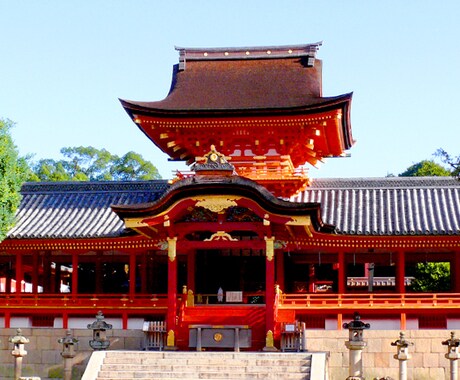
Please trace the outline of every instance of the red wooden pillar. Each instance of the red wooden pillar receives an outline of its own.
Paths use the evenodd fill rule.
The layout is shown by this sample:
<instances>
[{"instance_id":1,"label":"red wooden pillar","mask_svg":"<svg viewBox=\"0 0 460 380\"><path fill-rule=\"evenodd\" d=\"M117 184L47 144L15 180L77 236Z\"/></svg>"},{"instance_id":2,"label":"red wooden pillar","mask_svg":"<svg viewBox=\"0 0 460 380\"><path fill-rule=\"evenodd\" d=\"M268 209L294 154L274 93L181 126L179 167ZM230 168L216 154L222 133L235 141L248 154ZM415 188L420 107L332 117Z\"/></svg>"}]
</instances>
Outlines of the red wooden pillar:
<instances>
[{"instance_id":1,"label":"red wooden pillar","mask_svg":"<svg viewBox=\"0 0 460 380\"><path fill-rule=\"evenodd\" d=\"M33 252L32 261L32 293L37 294L38 292L38 288L39 262L39 255L38 251L34 251L36 252Z\"/></svg>"},{"instance_id":2,"label":"red wooden pillar","mask_svg":"<svg viewBox=\"0 0 460 380\"><path fill-rule=\"evenodd\" d=\"M147 253L143 253L141 256L140 272L141 284L141 293L146 295L147 291Z\"/></svg>"},{"instance_id":3,"label":"red wooden pillar","mask_svg":"<svg viewBox=\"0 0 460 380\"><path fill-rule=\"evenodd\" d=\"M75 298L78 296L78 261L78 253L74 253L72 256L72 268L71 287L72 297Z\"/></svg>"},{"instance_id":4,"label":"red wooden pillar","mask_svg":"<svg viewBox=\"0 0 460 380\"><path fill-rule=\"evenodd\" d=\"M346 271L345 254L343 251L339 251L338 254L338 284L337 288L338 290L338 294L344 294L346 291Z\"/></svg>"},{"instance_id":5,"label":"red wooden pillar","mask_svg":"<svg viewBox=\"0 0 460 380\"><path fill-rule=\"evenodd\" d=\"M276 274L276 283L280 288L283 292L285 289L285 281L284 260L284 252L275 252L275 256Z\"/></svg>"},{"instance_id":6,"label":"red wooden pillar","mask_svg":"<svg viewBox=\"0 0 460 380\"><path fill-rule=\"evenodd\" d=\"M396 284L396 292L402 294L406 293L405 292L405 251L401 250L397 252L396 272L396 276L395 280Z\"/></svg>"},{"instance_id":7,"label":"red wooden pillar","mask_svg":"<svg viewBox=\"0 0 460 380\"><path fill-rule=\"evenodd\" d=\"M21 253L16 254L16 266L15 270L16 284L16 294L21 294L22 292L23 271L23 258Z\"/></svg>"},{"instance_id":8,"label":"red wooden pillar","mask_svg":"<svg viewBox=\"0 0 460 380\"><path fill-rule=\"evenodd\" d=\"M123 330L127 330L128 328L128 314L126 311L122 313L122 328Z\"/></svg>"},{"instance_id":9,"label":"red wooden pillar","mask_svg":"<svg viewBox=\"0 0 460 380\"><path fill-rule=\"evenodd\" d=\"M11 262L11 257L10 259L9 266L7 271L6 272L5 294L11 294L11 285L12 279Z\"/></svg>"},{"instance_id":10,"label":"red wooden pillar","mask_svg":"<svg viewBox=\"0 0 460 380\"><path fill-rule=\"evenodd\" d=\"M95 294L99 294L103 293L103 275L102 271L103 257L103 251L98 251L96 252L95 273Z\"/></svg>"},{"instance_id":11,"label":"red wooden pillar","mask_svg":"<svg viewBox=\"0 0 460 380\"><path fill-rule=\"evenodd\" d=\"M44 293L48 294L51 293L51 279L52 275L51 270L51 252L49 251L45 251L43 255L43 289Z\"/></svg>"},{"instance_id":12,"label":"red wooden pillar","mask_svg":"<svg viewBox=\"0 0 460 380\"><path fill-rule=\"evenodd\" d=\"M55 265L54 288L54 292L56 293L60 293L61 291L61 264L58 262L56 262Z\"/></svg>"},{"instance_id":13,"label":"red wooden pillar","mask_svg":"<svg viewBox=\"0 0 460 380\"><path fill-rule=\"evenodd\" d=\"M402 330L406 330L407 326L406 318L406 314L405 312L401 312L400 317L400 329Z\"/></svg>"},{"instance_id":14,"label":"red wooden pillar","mask_svg":"<svg viewBox=\"0 0 460 380\"><path fill-rule=\"evenodd\" d=\"M176 250L177 236L172 238L168 238L168 290L167 313L167 328L168 332L167 339L167 345L166 349L172 350L176 348L176 327L177 305L177 265Z\"/></svg>"},{"instance_id":15,"label":"red wooden pillar","mask_svg":"<svg viewBox=\"0 0 460 380\"><path fill-rule=\"evenodd\" d=\"M130 253L129 262L129 296L130 298L134 298L136 291L135 293L136 287L136 256L135 252Z\"/></svg>"},{"instance_id":16,"label":"red wooden pillar","mask_svg":"<svg viewBox=\"0 0 460 380\"><path fill-rule=\"evenodd\" d=\"M62 317L63 329L68 329L68 314L67 312L63 312Z\"/></svg>"},{"instance_id":17,"label":"red wooden pillar","mask_svg":"<svg viewBox=\"0 0 460 380\"><path fill-rule=\"evenodd\" d=\"M264 348L265 351L269 351L276 350L274 344L275 312L275 272L274 237L265 237L266 245L266 284L265 294L266 314L266 344Z\"/></svg>"},{"instance_id":18,"label":"red wooden pillar","mask_svg":"<svg viewBox=\"0 0 460 380\"><path fill-rule=\"evenodd\" d=\"M190 288L195 294L196 290L195 278L196 268L196 251L189 251L187 257L187 287L190 291Z\"/></svg>"}]
</instances>

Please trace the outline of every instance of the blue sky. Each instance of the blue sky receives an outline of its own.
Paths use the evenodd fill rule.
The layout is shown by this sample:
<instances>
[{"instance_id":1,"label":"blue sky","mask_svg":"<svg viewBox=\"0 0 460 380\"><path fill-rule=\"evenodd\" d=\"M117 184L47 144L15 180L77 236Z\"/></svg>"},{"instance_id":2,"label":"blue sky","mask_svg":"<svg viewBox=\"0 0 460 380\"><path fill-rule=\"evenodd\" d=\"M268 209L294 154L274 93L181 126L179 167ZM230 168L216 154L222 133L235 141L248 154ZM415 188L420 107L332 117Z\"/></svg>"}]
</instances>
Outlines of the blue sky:
<instances>
[{"instance_id":1,"label":"blue sky","mask_svg":"<svg viewBox=\"0 0 460 380\"><path fill-rule=\"evenodd\" d=\"M227 47L301 44L324 41L317 57L323 60L323 96L332 96L354 91L351 116L353 135L357 142L350 152L351 158L329 159L318 169L310 168L310 177L376 177L399 173L415 162L431 158L437 148L442 147L454 155L459 155L460 53L460 1L434 1L352 1L284 1L234 0L230 2L189 0L164 1L40 0L0 0L1 29L0 34L0 116L17 122L12 134L21 154L35 154L35 158L58 158L60 148L70 146L95 146L121 155L133 149L156 165L164 178L170 178L172 169L185 167L167 163L167 158L134 125L119 103L118 98L149 101L164 99L170 87L172 67L179 59L174 47Z\"/></svg>"}]
</instances>

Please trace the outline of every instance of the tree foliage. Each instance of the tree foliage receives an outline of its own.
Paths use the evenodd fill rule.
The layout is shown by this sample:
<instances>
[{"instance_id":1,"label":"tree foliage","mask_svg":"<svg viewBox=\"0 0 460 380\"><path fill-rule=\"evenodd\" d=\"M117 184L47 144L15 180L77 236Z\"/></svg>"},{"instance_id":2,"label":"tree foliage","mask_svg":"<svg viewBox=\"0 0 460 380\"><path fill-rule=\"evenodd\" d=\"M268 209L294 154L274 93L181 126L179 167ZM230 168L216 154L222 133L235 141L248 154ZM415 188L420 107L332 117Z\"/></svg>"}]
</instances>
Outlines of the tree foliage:
<instances>
[{"instance_id":1,"label":"tree foliage","mask_svg":"<svg viewBox=\"0 0 460 380\"><path fill-rule=\"evenodd\" d=\"M412 165L402 173L398 175L401 177L418 176L450 176L451 172L447 169L441 165L437 163L432 160L424 160Z\"/></svg>"},{"instance_id":2,"label":"tree foliage","mask_svg":"<svg viewBox=\"0 0 460 380\"><path fill-rule=\"evenodd\" d=\"M0 241L4 239L8 231L14 224L14 216L21 199L20 192L21 185L26 179L29 173L29 169L25 158L21 158L11 136L11 129L15 124L9 120L0 119Z\"/></svg>"},{"instance_id":3,"label":"tree foliage","mask_svg":"<svg viewBox=\"0 0 460 380\"><path fill-rule=\"evenodd\" d=\"M411 284L412 290L418 292L436 292L449 291L451 287L450 272L450 263L446 262L421 262L416 264L414 279Z\"/></svg>"},{"instance_id":4,"label":"tree foliage","mask_svg":"<svg viewBox=\"0 0 460 380\"><path fill-rule=\"evenodd\" d=\"M460 155L456 157L452 156L443 149L439 148L435 153L435 156L441 159L441 161L451 167L452 171L451 170L451 175L456 176L459 180L460 178Z\"/></svg>"},{"instance_id":5,"label":"tree foliage","mask_svg":"<svg viewBox=\"0 0 460 380\"><path fill-rule=\"evenodd\" d=\"M42 159L32 165L33 175L30 180L37 181L86 181L119 180L148 180L161 178L156 167L151 162L144 160L140 154L131 151L120 157L111 153L104 149L99 149L92 147L84 147L70 147L62 148L60 151L64 158L59 160L49 159Z\"/></svg>"}]
</instances>

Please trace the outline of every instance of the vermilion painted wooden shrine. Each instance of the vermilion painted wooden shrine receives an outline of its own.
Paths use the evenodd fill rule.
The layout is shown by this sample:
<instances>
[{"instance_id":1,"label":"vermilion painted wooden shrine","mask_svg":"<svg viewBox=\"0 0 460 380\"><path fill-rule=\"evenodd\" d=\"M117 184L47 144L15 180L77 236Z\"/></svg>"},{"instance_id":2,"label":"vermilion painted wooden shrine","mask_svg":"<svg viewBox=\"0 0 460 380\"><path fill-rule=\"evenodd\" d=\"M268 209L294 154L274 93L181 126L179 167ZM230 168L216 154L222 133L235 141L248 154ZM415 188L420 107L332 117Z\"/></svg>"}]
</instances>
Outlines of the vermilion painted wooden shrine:
<instances>
[{"instance_id":1,"label":"vermilion painted wooden shrine","mask_svg":"<svg viewBox=\"0 0 460 380\"><path fill-rule=\"evenodd\" d=\"M25 326L76 327L101 310L119 329L139 328L144 321L166 321L168 348L188 349L189 325L242 325L252 329L251 350L279 344L281 323L303 321L308 328L337 329L357 311L377 329L460 328L460 182L452 178L396 178L310 179L305 164L316 165L325 158L346 156L353 143L350 120L351 94L322 97L322 62L316 56L320 43L295 46L252 48L198 49L179 48L179 64L174 66L171 90L165 100L154 102L120 101L132 120L156 146L175 160L185 160L191 167L190 172L180 173L171 181L72 183L27 183L22 188L23 199L17 215L17 223L0 246L0 323L5 327ZM449 262L451 271L451 291L434 294L411 292L410 283L416 262Z\"/></svg>"}]
</instances>

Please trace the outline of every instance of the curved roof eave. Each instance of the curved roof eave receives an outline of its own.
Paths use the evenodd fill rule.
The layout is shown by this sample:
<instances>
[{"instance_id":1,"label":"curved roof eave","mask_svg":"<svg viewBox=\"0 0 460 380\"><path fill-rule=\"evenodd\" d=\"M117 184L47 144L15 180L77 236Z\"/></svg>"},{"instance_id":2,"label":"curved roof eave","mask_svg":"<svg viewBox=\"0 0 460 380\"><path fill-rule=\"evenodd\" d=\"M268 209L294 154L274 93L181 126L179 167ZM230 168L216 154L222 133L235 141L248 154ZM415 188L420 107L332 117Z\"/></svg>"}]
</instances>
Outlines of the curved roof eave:
<instances>
[{"instance_id":1,"label":"curved roof eave","mask_svg":"<svg viewBox=\"0 0 460 380\"><path fill-rule=\"evenodd\" d=\"M201 180L194 177L181 180L172 185L168 190L161 198L154 202L134 205L112 205L111 209L123 219L131 217L145 217L159 214L165 211L178 202L190 197L216 195L222 195L224 194L245 197L252 200L268 212L279 215L310 215L314 226L317 231L328 232L334 231L335 227L327 224L322 221L320 213L320 204L315 202L299 203L295 203L277 198L262 186L251 180L238 176L222 177L218 176L213 179L208 178Z\"/></svg>"},{"instance_id":2,"label":"curved roof eave","mask_svg":"<svg viewBox=\"0 0 460 380\"><path fill-rule=\"evenodd\" d=\"M185 108L177 109L162 106L162 101L156 102L141 102L119 99L126 112L133 118L134 114L146 116L172 118L192 117L196 116L205 117L211 117L215 116L222 117L227 117L243 115L250 116L258 116L292 114L313 113L327 111L333 109L338 109L351 102L353 93L351 92L339 96L316 98L300 105L287 107L276 107L228 108Z\"/></svg>"}]
</instances>

